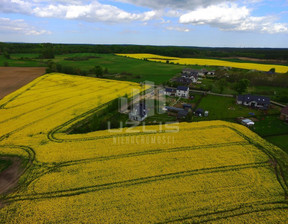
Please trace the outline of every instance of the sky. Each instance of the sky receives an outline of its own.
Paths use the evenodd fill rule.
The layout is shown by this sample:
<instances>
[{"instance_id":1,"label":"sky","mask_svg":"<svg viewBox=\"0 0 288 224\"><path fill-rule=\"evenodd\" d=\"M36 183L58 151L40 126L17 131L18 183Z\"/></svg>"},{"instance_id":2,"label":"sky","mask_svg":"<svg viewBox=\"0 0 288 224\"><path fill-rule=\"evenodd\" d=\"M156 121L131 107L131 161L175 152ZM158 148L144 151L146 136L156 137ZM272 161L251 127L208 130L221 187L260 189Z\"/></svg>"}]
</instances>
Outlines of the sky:
<instances>
[{"instance_id":1,"label":"sky","mask_svg":"<svg viewBox=\"0 0 288 224\"><path fill-rule=\"evenodd\" d=\"M288 48L288 0L232 0L228 1L220 0L49 0L0 0L0 42L63 43L108 44L168 45L181 46L218 47L257 47Z\"/></svg>"}]
</instances>

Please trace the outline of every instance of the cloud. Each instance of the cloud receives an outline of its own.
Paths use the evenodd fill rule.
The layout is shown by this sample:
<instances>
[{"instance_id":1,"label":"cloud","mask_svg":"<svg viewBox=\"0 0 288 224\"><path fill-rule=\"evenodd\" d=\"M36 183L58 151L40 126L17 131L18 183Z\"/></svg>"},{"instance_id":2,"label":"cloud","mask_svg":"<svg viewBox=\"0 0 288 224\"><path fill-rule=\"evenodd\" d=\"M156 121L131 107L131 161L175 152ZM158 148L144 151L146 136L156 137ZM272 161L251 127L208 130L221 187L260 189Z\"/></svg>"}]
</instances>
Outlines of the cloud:
<instances>
[{"instance_id":1,"label":"cloud","mask_svg":"<svg viewBox=\"0 0 288 224\"><path fill-rule=\"evenodd\" d=\"M12 20L8 18L0 18L0 33L16 33L26 35L38 35L51 34L51 32L49 31L38 29L25 23L24 20Z\"/></svg>"},{"instance_id":2,"label":"cloud","mask_svg":"<svg viewBox=\"0 0 288 224\"><path fill-rule=\"evenodd\" d=\"M32 5L30 2L21 0L1 0L0 8L0 12L7 13L16 13L29 14L31 10Z\"/></svg>"},{"instance_id":3,"label":"cloud","mask_svg":"<svg viewBox=\"0 0 288 224\"><path fill-rule=\"evenodd\" d=\"M258 2L263 0L237 0L247 6L240 6L236 4L234 0L164 0L156 0L152 1L142 0L112 0L109 2L118 1L136 5L150 7L150 11L140 12L126 11L110 4L103 4L96 0L29 0L1 0L0 12L7 13L16 13L29 15L46 18L57 18L71 20L78 20L92 22L123 23L135 21L140 21L146 23L152 20L169 21L169 19L178 18L180 24L207 25L218 28L221 30L244 31L256 31L266 33L286 33L288 25L284 23L277 23L277 18L270 16L255 17L251 15L252 10L248 6L248 2ZM184 31L188 28L182 28L178 25L165 28L172 30Z\"/></svg>"},{"instance_id":4,"label":"cloud","mask_svg":"<svg viewBox=\"0 0 288 224\"><path fill-rule=\"evenodd\" d=\"M135 5L142 6L155 9L163 9L167 8L176 9L194 9L201 6L204 7L214 4L220 3L223 2L233 2L233 0L185 0L137 0L116 0L118 1L128 3Z\"/></svg>"},{"instance_id":5,"label":"cloud","mask_svg":"<svg viewBox=\"0 0 288 224\"><path fill-rule=\"evenodd\" d=\"M186 32L190 32L190 29L184 27L172 26L167 26L169 27L164 27L168 30L173 31Z\"/></svg>"},{"instance_id":6,"label":"cloud","mask_svg":"<svg viewBox=\"0 0 288 224\"><path fill-rule=\"evenodd\" d=\"M37 7L33 9L33 14L40 17L52 17L70 19L78 19L87 21L92 22L118 22L141 21L147 21L157 17L157 11L149 11L142 13L133 13L127 12L116 7L111 5L102 4L96 1L92 3L84 5L52 5L52 4L45 7Z\"/></svg>"},{"instance_id":7,"label":"cloud","mask_svg":"<svg viewBox=\"0 0 288 224\"><path fill-rule=\"evenodd\" d=\"M179 21L181 24L204 25L209 25L213 27L216 27L222 30L245 31L256 31L270 33L282 33L288 31L287 24L281 23L275 23L276 18L269 16L257 17L251 16L251 10L244 6L240 7L236 4L232 3L222 3L217 5L212 5L205 8L202 7L195 10L187 13L180 16Z\"/></svg>"},{"instance_id":8,"label":"cloud","mask_svg":"<svg viewBox=\"0 0 288 224\"><path fill-rule=\"evenodd\" d=\"M133 13L125 11L115 6L106 4L102 4L97 1L82 1L74 0L70 1L66 0L54 0L50 1L42 0L27 1L21 0L1 0L0 12L9 13L17 13L34 15L40 17L48 17L68 19L77 19L92 22L115 22L113 23L136 21L148 21L160 17L159 12L153 10L140 13Z\"/></svg>"}]
</instances>

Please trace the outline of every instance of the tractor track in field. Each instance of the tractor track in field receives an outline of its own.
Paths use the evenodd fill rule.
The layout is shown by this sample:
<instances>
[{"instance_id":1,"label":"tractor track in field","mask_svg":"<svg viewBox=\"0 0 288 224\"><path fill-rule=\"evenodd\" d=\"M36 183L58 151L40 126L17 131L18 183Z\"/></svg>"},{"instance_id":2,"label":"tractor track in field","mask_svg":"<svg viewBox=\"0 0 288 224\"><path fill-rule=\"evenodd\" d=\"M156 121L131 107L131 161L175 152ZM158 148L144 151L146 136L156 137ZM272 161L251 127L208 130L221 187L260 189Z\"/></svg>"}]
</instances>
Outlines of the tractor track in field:
<instances>
[{"instance_id":1,"label":"tractor track in field","mask_svg":"<svg viewBox=\"0 0 288 224\"><path fill-rule=\"evenodd\" d=\"M3 194L0 198L0 208L7 203L11 203L19 201L27 201L40 200L61 197L68 197L118 188L130 187L135 185L147 184L155 182L183 178L198 175L235 171L247 169L263 167L271 169L271 165L268 161L250 163L235 165L231 165L182 171L151 176L141 177L113 182L80 187L73 187L75 188L40 193L35 191L33 194L26 194L10 196L6 193L12 189L20 189L36 182L43 176L63 167L78 165L82 163L87 163L101 161L114 160L124 158L157 154L172 152L185 151L209 148L217 149L221 147L237 145L253 145L259 150L267 155L271 162L278 182L283 190L285 195L284 201L268 202L259 202L244 204L236 204L234 208L189 216L185 216L178 218L168 220L160 223L182 222L197 223L202 223L216 221L226 218L235 217L260 212L284 209L288 209L288 201L287 203L288 193L287 181L282 165L277 160L274 155L261 144L236 129L227 125L216 125L212 126L191 128L183 128L181 131L201 130L217 128L226 128L231 130L243 138L243 141L185 147L181 147L165 149L160 149L138 152L134 152L123 154L106 156L56 163L51 163L33 179L25 180L18 187L17 185L21 176L28 172L36 159L34 150L28 146L6 145L0 145L0 148L20 148L28 153L28 158L25 166L20 172L14 170L22 164L17 159L13 161L12 165L0 174L0 184L1 179L7 181L0 188L0 195ZM68 133L62 138L57 138L56 134L66 129L73 124L82 120L106 107L112 101L110 101L73 118L49 131L46 137L51 141L59 143L66 142L72 142L104 139L116 137L139 135L160 134L168 132L162 131L147 133L144 132L110 135L94 137L69 139ZM4 135L0 136L0 142L11 135L38 122L53 116L59 113L59 111L53 113L18 128ZM42 79L0 106L0 109L5 109L5 106L33 87L45 78L44 76ZM78 106L86 102L81 102L68 107L65 110ZM13 173L12 178L8 180L6 174ZM27 114L40 109L40 107L27 112ZM24 114L9 119L7 120L19 118ZM50 106L60 101L58 101L45 106ZM61 100L63 101L72 98L70 97Z\"/></svg>"},{"instance_id":2,"label":"tractor track in field","mask_svg":"<svg viewBox=\"0 0 288 224\"><path fill-rule=\"evenodd\" d=\"M182 217L181 218L177 218L157 223L157 224L180 223L178 222L184 223L182 222L189 223L205 223L209 222L218 221L224 219L236 217L249 214L268 211L279 210L284 210L282 209L288 210L288 205L286 201L276 201L268 202L259 202L244 204L234 208L225 210L220 210L215 212L199 214L198 215Z\"/></svg>"},{"instance_id":3,"label":"tractor track in field","mask_svg":"<svg viewBox=\"0 0 288 224\"><path fill-rule=\"evenodd\" d=\"M28 155L27 161L25 161L25 165L23 169L22 165L23 167L23 161L18 157L9 157L9 155L3 157L7 157L7 159L11 159L12 161L12 165L11 165L6 169L2 172L0 174L0 195L4 194L10 190L11 189L16 187L20 177L26 173L32 165L35 159L35 151L31 148L26 146L8 145L0 145L0 148L19 148L26 152Z\"/></svg>"},{"instance_id":4,"label":"tractor track in field","mask_svg":"<svg viewBox=\"0 0 288 224\"><path fill-rule=\"evenodd\" d=\"M0 105L0 109L5 109L5 106L16 99L20 96L24 94L25 92L29 90L35 86L40 82L47 78L48 78L48 76L44 76L46 75L42 76L39 80L34 82L32 85L28 86L28 88L24 90L10 99L8 100L4 103Z\"/></svg>"},{"instance_id":5,"label":"tractor track in field","mask_svg":"<svg viewBox=\"0 0 288 224\"><path fill-rule=\"evenodd\" d=\"M159 175L145 177L127 180L115 182L96 185L64 190L47 192L35 194L30 194L18 196L6 197L5 200L6 203L18 201L31 200L37 200L53 198L60 197L67 197L94 192L124 187L128 187L141 184L145 184L164 180L168 180L186 177L191 176L204 174L224 172L235 171L246 169L256 168L263 167L269 167L269 164L266 162L260 162L258 163L252 163L246 164L225 166L213 168L207 168L191 170L177 172Z\"/></svg>"},{"instance_id":6,"label":"tractor track in field","mask_svg":"<svg viewBox=\"0 0 288 224\"><path fill-rule=\"evenodd\" d=\"M104 161L120 159L124 158L141 156L159 154L164 153L177 152L186 151L190 151L204 149L215 149L227 146L234 146L239 145L243 146L248 145L250 144L244 141L239 141L237 142L222 143L216 144L200 145L194 146L180 147L165 149L160 149L144 151L131 152L131 153L115 155L99 157L80 160L69 161L65 162L61 162L57 164L57 167L63 167L77 165L84 163L87 163L99 161Z\"/></svg>"}]
</instances>

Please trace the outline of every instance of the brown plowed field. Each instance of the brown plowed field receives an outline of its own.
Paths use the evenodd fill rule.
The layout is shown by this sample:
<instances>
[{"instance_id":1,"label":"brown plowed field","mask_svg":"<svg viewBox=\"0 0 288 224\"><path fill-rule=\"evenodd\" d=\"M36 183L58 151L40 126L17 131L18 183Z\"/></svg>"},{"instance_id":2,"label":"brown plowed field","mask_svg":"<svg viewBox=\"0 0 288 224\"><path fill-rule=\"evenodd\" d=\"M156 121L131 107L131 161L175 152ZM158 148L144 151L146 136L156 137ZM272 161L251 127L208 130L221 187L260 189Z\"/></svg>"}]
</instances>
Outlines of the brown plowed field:
<instances>
[{"instance_id":1,"label":"brown plowed field","mask_svg":"<svg viewBox=\"0 0 288 224\"><path fill-rule=\"evenodd\" d=\"M9 94L13 92L23 86L27 84L36 78L44 74L46 68L42 67L0 67L0 99Z\"/></svg>"}]
</instances>

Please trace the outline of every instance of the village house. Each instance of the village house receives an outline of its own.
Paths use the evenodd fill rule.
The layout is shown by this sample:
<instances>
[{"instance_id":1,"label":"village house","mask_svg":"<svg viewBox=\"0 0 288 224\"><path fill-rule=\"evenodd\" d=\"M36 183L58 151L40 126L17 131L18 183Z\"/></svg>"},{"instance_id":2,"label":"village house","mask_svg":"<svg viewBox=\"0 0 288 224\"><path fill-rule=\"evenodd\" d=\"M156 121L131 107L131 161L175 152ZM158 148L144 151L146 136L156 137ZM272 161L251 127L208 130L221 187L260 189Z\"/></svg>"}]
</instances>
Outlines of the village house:
<instances>
[{"instance_id":1,"label":"village house","mask_svg":"<svg viewBox=\"0 0 288 224\"><path fill-rule=\"evenodd\" d=\"M183 77L178 77L176 80L176 82L182 85L187 85L187 86L191 84L192 82L192 80L186 77L182 76Z\"/></svg>"},{"instance_id":2,"label":"village house","mask_svg":"<svg viewBox=\"0 0 288 224\"><path fill-rule=\"evenodd\" d=\"M175 91L176 92L174 89L170 88L165 88L164 95L168 96L175 95Z\"/></svg>"},{"instance_id":3,"label":"village house","mask_svg":"<svg viewBox=\"0 0 288 224\"><path fill-rule=\"evenodd\" d=\"M172 107L166 106L166 109L170 112L174 114L178 114L176 115L178 119L182 119L186 118L186 117L189 112L189 111L182 108Z\"/></svg>"},{"instance_id":4,"label":"village house","mask_svg":"<svg viewBox=\"0 0 288 224\"><path fill-rule=\"evenodd\" d=\"M133 121L138 121L140 122L147 118L147 113L146 106L144 102L141 102L137 104L134 104L132 109L129 114L129 119Z\"/></svg>"},{"instance_id":5,"label":"village house","mask_svg":"<svg viewBox=\"0 0 288 224\"><path fill-rule=\"evenodd\" d=\"M189 96L189 87L183 86L178 86L176 92L176 96L188 98Z\"/></svg>"},{"instance_id":6,"label":"village house","mask_svg":"<svg viewBox=\"0 0 288 224\"><path fill-rule=\"evenodd\" d=\"M184 68L182 71L182 75L187 75L194 71L196 71L190 68Z\"/></svg>"},{"instance_id":7,"label":"village house","mask_svg":"<svg viewBox=\"0 0 288 224\"><path fill-rule=\"evenodd\" d=\"M287 106L281 110L281 112L280 119L288 122L288 106Z\"/></svg>"},{"instance_id":8,"label":"village house","mask_svg":"<svg viewBox=\"0 0 288 224\"><path fill-rule=\"evenodd\" d=\"M237 98L237 104L240 104L245 106L249 106L253 108L259 108L257 109L267 110L270 104L270 98L262 96L257 96L248 94L246 95L238 95Z\"/></svg>"},{"instance_id":9,"label":"village house","mask_svg":"<svg viewBox=\"0 0 288 224\"><path fill-rule=\"evenodd\" d=\"M185 68L187 69L183 69L182 72L182 77L188 79L192 81L190 82L197 83L199 76L199 71L197 70L189 69Z\"/></svg>"},{"instance_id":10,"label":"village house","mask_svg":"<svg viewBox=\"0 0 288 224\"><path fill-rule=\"evenodd\" d=\"M205 77L205 76L207 72L207 70L206 69L202 69L198 72L198 76L201 77Z\"/></svg>"}]
</instances>

